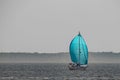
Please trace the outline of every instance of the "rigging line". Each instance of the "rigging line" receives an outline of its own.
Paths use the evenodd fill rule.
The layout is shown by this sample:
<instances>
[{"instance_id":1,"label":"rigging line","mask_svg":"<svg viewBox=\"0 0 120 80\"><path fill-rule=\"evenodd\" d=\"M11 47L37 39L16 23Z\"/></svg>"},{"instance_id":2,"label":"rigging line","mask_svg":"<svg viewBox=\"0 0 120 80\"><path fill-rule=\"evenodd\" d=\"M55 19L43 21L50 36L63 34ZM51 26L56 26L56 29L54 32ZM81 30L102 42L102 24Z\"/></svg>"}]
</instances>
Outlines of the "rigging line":
<instances>
[{"instance_id":1,"label":"rigging line","mask_svg":"<svg viewBox=\"0 0 120 80\"><path fill-rule=\"evenodd\" d=\"M79 37L79 64L80 62L80 56L81 52L80 47L80 34Z\"/></svg>"}]
</instances>

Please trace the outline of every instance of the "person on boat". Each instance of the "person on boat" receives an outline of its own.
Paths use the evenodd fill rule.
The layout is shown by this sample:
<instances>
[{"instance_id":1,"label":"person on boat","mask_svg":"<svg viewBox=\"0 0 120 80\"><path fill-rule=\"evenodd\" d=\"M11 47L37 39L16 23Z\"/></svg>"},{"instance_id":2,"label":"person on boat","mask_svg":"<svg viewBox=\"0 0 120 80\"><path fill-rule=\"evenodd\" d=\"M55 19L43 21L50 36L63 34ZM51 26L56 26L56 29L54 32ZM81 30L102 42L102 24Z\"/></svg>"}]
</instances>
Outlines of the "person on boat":
<instances>
[{"instance_id":1,"label":"person on boat","mask_svg":"<svg viewBox=\"0 0 120 80\"><path fill-rule=\"evenodd\" d=\"M80 66L81 65L77 63L76 66Z\"/></svg>"},{"instance_id":2,"label":"person on boat","mask_svg":"<svg viewBox=\"0 0 120 80\"><path fill-rule=\"evenodd\" d=\"M69 63L69 67L75 67L77 65L73 63Z\"/></svg>"}]
</instances>

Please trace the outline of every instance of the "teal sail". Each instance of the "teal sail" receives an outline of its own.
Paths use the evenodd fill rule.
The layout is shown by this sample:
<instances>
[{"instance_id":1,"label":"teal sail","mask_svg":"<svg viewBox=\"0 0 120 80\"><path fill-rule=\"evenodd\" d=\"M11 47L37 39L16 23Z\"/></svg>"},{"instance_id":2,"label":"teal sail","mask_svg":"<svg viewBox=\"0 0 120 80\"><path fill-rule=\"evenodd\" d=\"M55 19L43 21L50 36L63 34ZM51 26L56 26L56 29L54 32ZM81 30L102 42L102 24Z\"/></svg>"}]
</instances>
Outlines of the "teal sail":
<instances>
[{"instance_id":1,"label":"teal sail","mask_svg":"<svg viewBox=\"0 0 120 80\"><path fill-rule=\"evenodd\" d=\"M74 37L70 44L70 45L69 49L72 62L77 63L75 64L86 65L88 64L88 49L85 41L81 35L80 32L78 35Z\"/></svg>"}]
</instances>

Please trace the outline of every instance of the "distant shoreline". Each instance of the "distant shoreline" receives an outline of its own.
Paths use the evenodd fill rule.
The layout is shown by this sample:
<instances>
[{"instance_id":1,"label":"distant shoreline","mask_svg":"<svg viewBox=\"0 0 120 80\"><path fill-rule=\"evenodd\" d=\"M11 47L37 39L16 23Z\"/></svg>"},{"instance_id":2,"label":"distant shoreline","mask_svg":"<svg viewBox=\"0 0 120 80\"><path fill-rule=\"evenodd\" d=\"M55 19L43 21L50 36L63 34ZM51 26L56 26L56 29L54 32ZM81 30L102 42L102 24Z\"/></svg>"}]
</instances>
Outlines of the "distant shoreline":
<instances>
[{"instance_id":1,"label":"distant shoreline","mask_svg":"<svg viewBox=\"0 0 120 80\"><path fill-rule=\"evenodd\" d=\"M57 53L53 52L54 53L50 52L52 53L48 52L0 52L0 54L3 53L18 53L16 54L21 53L27 54L25 53L30 54L58 54L61 53L59 54L64 53L70 53L68 52L55 52ZM88 52L91 53L111 53L116 54L120 54L120 52L105 52L101 51L103 52Z\"/></svg>"},{"instance_id":2,"label":"distant shoreline","mask_svg":"<svg viewBox=\"0 0 120 80\"><path fill-rule=\"evenodd\" d=\"M0 63L67 63L71 62L70 56L68 52L50 53L40 53L36 52L32 53L24 52L26 53L20 52L0 52ZM92 63L120 63L120 53L106 52L89 52L89 61L87 62Z\"/></svg>"}]
</instances>

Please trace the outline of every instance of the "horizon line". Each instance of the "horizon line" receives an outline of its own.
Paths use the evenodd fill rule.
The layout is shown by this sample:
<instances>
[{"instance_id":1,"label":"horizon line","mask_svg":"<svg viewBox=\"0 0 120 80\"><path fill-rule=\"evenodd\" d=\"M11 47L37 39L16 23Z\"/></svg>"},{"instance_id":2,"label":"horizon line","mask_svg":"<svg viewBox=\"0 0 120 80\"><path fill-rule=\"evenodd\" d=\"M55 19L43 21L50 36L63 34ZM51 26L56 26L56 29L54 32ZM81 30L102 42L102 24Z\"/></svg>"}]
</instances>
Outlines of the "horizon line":
<instances>
[{"instance_id":1,"label":"horizon line","mask_svg":"<svg viewBox=\"0 0 120 80\"><path fill-rule=\"evenodd\" d=\"M68 52L23 52L19 51L21 52L14 51L16 52L11 52L3 51L5 52L1 51L0 53L31 53L32 55L32 53L36 54L34 53L38 54L36 53L41 54L45 54L49 53L47 54L52 53L54 54L59 53L70 53ZM108 51L100 51L102 52L98 51L93 52L95 51L89 51L89 53L120 53L120 52L116 52Z\"/></svg>"}]
</instances>

